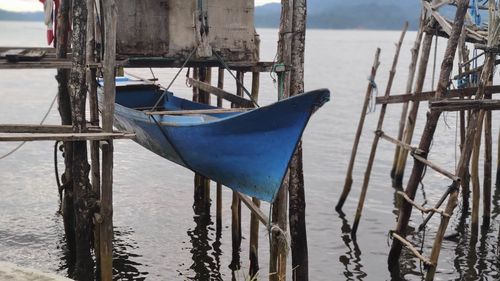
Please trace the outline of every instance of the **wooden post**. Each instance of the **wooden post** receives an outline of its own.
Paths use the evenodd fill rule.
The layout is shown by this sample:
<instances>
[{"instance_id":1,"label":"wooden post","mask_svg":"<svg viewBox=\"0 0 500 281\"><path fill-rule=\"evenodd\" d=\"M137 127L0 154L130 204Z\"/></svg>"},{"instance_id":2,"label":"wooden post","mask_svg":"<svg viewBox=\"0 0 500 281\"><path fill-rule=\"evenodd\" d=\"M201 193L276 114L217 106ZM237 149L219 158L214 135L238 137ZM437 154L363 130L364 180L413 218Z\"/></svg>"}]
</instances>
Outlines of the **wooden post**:
<instances>
[{"instance_id":1,"label":"wooden post","mask_svg":"<svg viewBox=\"0 0 500 281\"><path fill-rule=\"evenodd\" d=\"M340 212L350 192L352 185L353 180L352 177L355 160L359 143L364 125L365 118L369 103L374 87L374 83L378 67L380 64L379 60L381 48L377 48L375 55L373 64L371 68L370 80L368 84L363 105L361 112L360 118L354 141L345 181L343 190L341 194L340 198L336 206L336 211Z\"/></svg>"},{"instance_id":2,"label":"wooden post","mask_svg":"<svg viewBox=\"0 0 500 281\"><path fill-rule=\"evenodd\" d=\"M449 78L453 67L453 62L459 39L461 33L468 4L468 0L459 0L457 6L457 10L452 30L446 49L443 62L441 68L440 76L435 97L438 101L446 91L449 82ZM440 112L433 111L428 115L428 119L418 148L424 151L424 157L426 157L430 147L437 124L440 116ZM415 159L412 172L405 192L411 200L414 200L417 188L421 180L424 169L424 164ZM411 215L412 205L405 200L399 214L398 223L395 232L402 237L406 237L408 221ZM389 255L389 268L391 272L396 272L399 268L399 258L403 244L398 240L394 240ZM442 216L442 219L447 217ZM426 38L430 36L426 35Z\"/></svg>"},{"instance_id":3,"label":"wooden post","mask_svg":"<svg viewBox=\"0 0 500 281\"><path fill-rule=\"evenodd\" d=\"M113 276L112 250L113 228L113 223L112 219L113 213L112 195L113 173L113 152L114 148L112 139L102 146L102 172L101 195L101 202L100 213L102 218L102 222L100 228L100 235L101 277L101 281L111 281ZM104 100L102 114L102 122L104 132L112 132L113 128L113 121L115 98L116 94L115 89L116 43L117 17L117 8L115 0L103 1L104 27L105 32L104 37L104 55L103 59L104 75Z\"/></svg>"},{"instance_id":4,"label":"wooden post","mask_svg":"<svg viewBox=\"0 0 500 281\"><path fill-rule=\"evenodd\" d=\"M286 274L286 256L287 256L286 241L287 237L283 234L287 231L287 198L290 175L288 171L272 205L272 213L271 220L273 225L277 226L276 230L271 229L270 239L269 281L278 281L285 280ZM279 31L279 37L277 55L277 60L286 66L291 67L292 61L291 59L292 51L293 9L292 2L288 0L281 0L281 15ZM290 72L278 73L280 79L279 92L279 98L283 98L290 95Z\"/></svg>"},{"instance_id":5,"label":"wooden post","mask_svg":"<svg viewBox=\"0 0 500 281\"><path fill-rule=\"evenodd\" d=\"M87 0L87 8L88 12L87 17L87 31L86 54L86 59L87 65L92 62L96 62L95 51L95 19L94 6L95 2L92 0ZM89 90L89 96L88 96L90 111L90 123L94 126L99 126L99 115L97 97L97 77L96 68L88 69L86 78ZM91 180L92 192L98 201L100 198L100 160L99 141L90 141L91 171ZM99 232L100 224L94 220L94 252L98 266L100 262L100 253ZM97 268L99 271L99 266Z\"/></svg>"},{"instance_id":6,"label":"wooden post","mask_svg":"<svg viewBox=\"0 0 500 281\"><path fill-rule=\"evenodd\" d=\"M497 165L496 182L496 188L500 189L500 131L499 133L497 143Z\"/></svg>"},{"instance_id":7,"label":"wooden post","mask_svg":"<svg viewBox=\"0 0 500 281\"><path fill-rule=\"evenodd\" d=\"M271 228L271 242L270 251L269 274L269 281L281 281L286 280L286 268L287 248L286 237L284 234L287 228L287 206L289 179L289 173L287 173L275 200L272 205L272 216L271 220L273 225L277 226L277 228Z\"/></svg>"},{"instance_id":8,"label":"wooden post","mask_svg":"<svg viewBox=\"0 0 500 281\"><path fill-rule=\"evenodd\" d=\"M485 150L484 169L483 192L483 227L487 227L490 225L491 209L491 199L492 177L492 116L492 112L487 110L484 122L485 122L484 126L485 142L484 140Z\"/></svg>"},{"instance_id":9,"label":"wooden post","mask_svg":"<svg viewBox=\"0 0 500 281\"><path fill-rule=\"evenodd\" d=\"M253 211L251 214L250 227L250 257L249 275L250 279L256 278L259 271L258 249L259 241L259 220ZM260 72L252 72L252 90L251 94L254 101L258 101L259 94L260 80ZM252 198L252 202L258 207L260 207L261 203L257 198Z\"/></svg>"},{"instance_id":10,"label":"wooden post","mask_svg":"<svg viewBox=\"0 0 500 281\"><path fill-rule=\"evenodd\" d=\"M61 200L61 210L63 217L66 241L71 259L74 259L75 245L73 195L73 185L71 169L72 161L73 157L72 142L63 142L65 154L64 153L65 170L61 178L62 188L59 192ZM56 58L63 59L67 57L69 46L69 16L71 5L71 0L62 0L59 7L57 31L56 34L57 38L56 53ZM69 69L58 69L56 79L58 82L58 108L62 125L72 125L71 114L71 109L69 89ZM61 196L64 190L64 197Z\"/></svg>"},{"instance_id":11,"label":"wooden post","mask_svg":"<svg viewBox=\"0 0 500 281\"><path fill-rule=\"evenodd\" d=\"M233 195L231 208L232 214L231 230L232 236L232 260L230 266L229 266L231 270L236 271L240 269L240 261L241 239L242 241L241 234L242 236L241 227L241 202L237 194L233 190Z\"/></svg>"},{"instance_id":12,"label":"wooden post","mask_svg":"<svg viewBox=\"0 0 500 281\"><path fill-rule=\"evenodd\" d=\"M472 151L471 170L472 196L472 201L471 224L471 231L472 235L477 235L479 227L479 214L480 192L479 167L479 160L481 141L481 134L482 130L483 120L479 120L478 129L479 133L475 134Z\"/></svg>"},{"instance_id":13,"label":"wooden post","mask_svg":"<svg viewBox=\"0 0 500 281\"><path fill-rule=\"evenodd\" d=\"M430 31L426 31L423 41L422 46L421 54L414 93L415 94L421 93L423 89L432 43L433 35ZM419 107L419 101L413 101L410 111L408 115L402 140L407 144L411 144L412 139L418 113ZM398 164L397 164L393 179L393 185L397 187L401 187L408 153L409 152L405 150L401 150L399 154ZM436 22L432 19L430 24L434 27L432 23Z\"/></svg>"},{"instance_id":14,"label":"wooden post","mask_svg":"<svg viewBox=\"0 0 500 281\"><path fill-rule=\"evenodd\" d=\"M75 230L76 260L74 274L77 280L94 280L94 264L91 256L92 222L93 215L92 204L91 188L89 180L89 166L87 158L87 147L85 141L73 142L73 158L72 169L74 198L73 198L75 218ZM85 1L81 1L73 3L72 10L72 66L70 74L70 95L72 115L73 132L78 133L83 133L86 129L86 125L85 110L87 89L86 84L86 43L87 6Z\"/></svg>"},{"instance_id":15,"label":"wooden post","mask_svg":"<svg viewBox=\"0 0 500 281\"><path fill-rule=\"evenodd\" d=\"M232 232L232 261L229 267L234 271L240 269L240 255L242 235L241 226L241 201L237 193L233 191L232 203L231 207L232 213L232 222L231 226ZM236 83L236 92L238 96L243 97L243 90L242 86L244 82L244 73L238 70L236 77L240 83ZM235 105L233 104L230 106L235 107Z\"/></svg>"},{"instance_id":16,"label":"wooden post","mask_svg":"<svg viewBox=\"0 0 500 281\"><path fill-rule=\"evenodd\" d=\"M195 212L198 214L203 214L207 215L210 214L210 179L198 174L195 174L194 183L195 181L194 204ZM198 79L203 82L210 84L211 82L211 68L205 67L200 67L194 72L198 74ZM197 102L210 105L210 93L195 88L194 86L193 91L195 91L195 97L197 97Z\"/></svg>"},{"instance_id":17,"label":"wooden post","mask_svg":"<svg viewBox=\"0 0 500 281\"><path fill-rule=\"evenodd\" d=\"M387 104L383 104L380 113L377 128L372 144L372 146L366 170L358 204L354 221L352 228L351 233L354 239L356 237L356 233L358 228L365 199L367 192L373 164L375 157L378 144L380 137L380 132L382 132L382 128L386 112ZM408 27L408 22L406 22L399 40L396 46L396 51L393 60L385 93L385 97L389 97L396 72L396 69L402 44Z\"/></svg>"},{"instance_id":18,"label":"wooden post","mask_svg":"<svg viewBox=\"0 0 500 281\"><path fill-rule=\"evenodd\" d=\"M462 202L463 206L462 211L464 216L468 216L469 208L470 186L470 180L469 169L467 165L467 172L461 180L462 192ZM460 46L459 54L461 57L461 62L465 64L464 67L464 72L470 72L469 52L465 40L467 35L463 31L460 41L459 48ZM466 123L465 112L463 109L460 113L460 150L462 150L465 142L466 127ZM461 71L461 67L459 67L459 75ZM470 81L467 86L471 86ZM459 98L463 100L463 97Z\"/></svg>"},{"instance_id":19,"label":"wooden post","mask_svg":"<svg viewBox=\"0 0 500 281\"><path fill-rule=\"evenodd\" d=\"M290 165L289 202L289 219L291 243L292 269L292 280L309 280L308 268L308 250L306 226L306 208L303 169L303 163L302 142L299 141L297 148L292 158ZM307 9L307 0L293 0L292 34L291 67L290 80L290 97L304 93L304 66L306 29Z\"/></svg>"},{"instance_id":20,"label":"wooden post","mask_svg":"<svg viewBox=\"0 0 500 281\"><path fill-rule=\"evenodd\" d=\"M413 46L411 50L411 62L409 66L409 72L408 77L405 94L411 94L417 65L417 61L419 56L426 19L426 13L424 9L422 9L420 18L420 22L419 27L415 41ZM397 139L398 141L402 141L405 125L405 123L408 113L409 102L404 102L399 123L399 127ZM400 146L396 146L392 169L391 170L391 177L394 178L395 173L401 149Z\"/></svg>"},{"instance_id":21,"label":"wooden post","mask_svg":"<svg viewBox=\"0 0 500 281\"><path fill-rule=\"evenodd\" d=\"M249 257L250 261L249 272L250 281L251 279L256 277L259 271L258 247L259 245L259 220L256 215L252 212L251 216L250 227L250 246L249 253L250 251ZM261 203L259 199L253 198L252 201L255 205L255 206L260 208Z\"/></svg>"},{"instance_id":22,"label":"wooden post","mask_svg":"<svg viewBox=\"0 0 500 281\"><path fill-rule=\"evenodd\" d=\"M216 201L216 231L219 235L220 234L222 229L222 184L218 183L217 182ZM217 86L220 90L224 88L224 68L219 68L218 71L218 81ZM222 98L218 97L217 98L217 107L222 108L223 104L223 102Z\"/></svg>"}]
</instances>

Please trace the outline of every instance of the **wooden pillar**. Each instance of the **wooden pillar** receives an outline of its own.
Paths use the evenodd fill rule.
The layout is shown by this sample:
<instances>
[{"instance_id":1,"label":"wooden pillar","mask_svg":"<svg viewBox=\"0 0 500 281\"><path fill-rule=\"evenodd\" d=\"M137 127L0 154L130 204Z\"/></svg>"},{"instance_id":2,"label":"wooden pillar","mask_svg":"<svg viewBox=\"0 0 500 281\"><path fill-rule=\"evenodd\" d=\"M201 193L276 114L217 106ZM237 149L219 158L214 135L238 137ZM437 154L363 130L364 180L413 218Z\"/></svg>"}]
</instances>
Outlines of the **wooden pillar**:
<instances>
[{"instance_id":1,"label":"wooden pillar","mask_svg":"<svg viewBox=\"0 0 500 281\"><path fill-rule=\"evenodd\" d=\"M72 149L73 145L72 142L64 142L64 156L65 170L61 177L62 188L59 192L61 199L61 209L64 223L65 235L70 256L74 261L75 245L74 220L73 203L73 185L71 169L73 154ZM56 58L62 59L67 58L67 54L69 49L69 17L71 5L71 0L62 0L59 7L57 31L56 34ZM71 109L69 89L69 69L58 69L56 79L58 82L58 108L62 125L72 125L71 114ZM64 197L61 196L64 190Z\"/></svg>"},{"instance_id":2,"label":"wooden pillar","mask_svg":"<svg viewBox=\"0 0 500 281\"><path fill-rule=\"evenodd\" d=\"M383 104L381 108L376 131L372 144L372 146L369 158L365 172L363 183L359 199L355 217L351 233L354 239L356 236L356 234L359 224L369 183L372 169L380 136L383 129L383 124L386 112L387 104ZM389 97L391 92L392 86L396 72L396 69L402 44L406 33L408 28L408 23L406 22L401 35L400 39L396 45L396 49L391 68L387 85L385 92L385 97Z\"/></svg>"},{"instance_id":3,"label":"wooden pillar","mask_svg":"<svg viewBox=\"0 0 500 281\"><path fill-rule=\"evenodd\" d=\"M459 0L457 6L457 10L451 34L445 52L436 93L435 98L438 101L446 92L451 72L453 67L453 63L459 39L462 29L467 8L468 0ZM424 157L426 157L432 142L433 137L441 112L433 111L428 114L428 119L418 148L424 152ZM409 198L413 200L417 189L422 177L423 172L425 167L423 163L415 159L412 171L407 187L405 191ZM395 232L402 237L406 237L408 224L412 209L412 205L405 201L400 211L397 226ZM398 240L394 240L388 257L389 268L391 272L397 272L399 268L399 258L403 244ZM424 48L430 48L432 37L426 33ZM428 56L428 51L423 51L423 59L427 60Z\"/></svg>"},{"instance_id":4,"label":"wooden pillar","mask_svg":"<svg viewBox=\"0 0 500 281\"><path fill-rule=\"evenodd\" d=\"M113 223L112 219L113 215L112 193L113 175L113 153L114 149L112 140L108 140L102 147L102 170L101 193L101 200L100 213L102 218L102 222L100 228L100 235L101 281L112 281L113 271L112 255ZM117 8L115 0L102 1L103 6L104 22L104 55L103 59L104 81L104 98L102 114L102 123L104 132L112 132L113 128L113 121L115 98L116 94L115 89L116 43L117 17Z\"/></svg>"},{"instance_id":5,"label":"wooden pillar","mask_svg":"<svg viewBox=\"0 0 500 281\"><path fill-rule=\"evenodd\" d=\"M430 31L426 31L423 40L421 54L414 93L415 94L421 93L423 89L432 43L433 35ZM419 101L413 101L407 119L403 136L403 142L407 144L411 144L412 139L418 113L419 107ZM399 157L393 179L393 185L397 187L401 187L408 154L408 151L404 150L400 150ZM434 20L432 19L430 24L433 27Z\"/></svg>"},{"instance_id":6,"label":"wooden pillar","mask_svg":"<svg viewBox=\"0 0 500 281\"><path fill-rule=\"evenodd\" d=\"M258 217L252 211L250 222L250 247L249 245L250 253L249 257L250 259L249 275L251 279L256 277L259 271L258 247L259 243L259 225L260 223ZM260 80L260 72L252 72L252 90L251 94L254 101L258 101L259 94ZM252 198L252 202L258 207L260 207L261 203L257 198Z\"/></svg>"},{"instance_id":7,"label":"wooden pillar","mask_svg":"<svg viewBox=\"0 0 500 281\"><path fill-rule=\"evenodd\" d=\"M492 115L492 111L487 111L485 116L484 123L484 129L485 139L484 143L485 147L484 170L483 191L483 227L487 227L490 225L491 209L491 199L492 177Z\"/></svg>"},{"instance_id":8,"label":"wooden pillar","mask_svg":"<svg viewBox=\"0 0 500 281\"><path fill-rule=\"evenodd\" d=\"M374 83L377 71L380 64L379 60L380 52L380 48L377 48L375 55L373 64L371 68L370 81L368 84L363 105L359 122L354 141L350 159L348 166L346 178L344 184L343 190L341 194L340 198L336 206L336 211L340 212L350 192L352 185L353 181L352 177L355 160L359 143L364 125L366 115L372 93L375 85Z\"/></svg>"},{"instance_id":9,"label":"wooden pillar","mask_svg":"<svg viewBox=\"0 0 500 281\"><path fill-rule=\"evenodd\" d=\"M467 171L465 175L461 180L462 194L462 205L463 203L462 213L463 217L468 216L469 212L470 182L469 168L467 162ZM470 71L469 52L466 43L466 38L467 34L463 33L461 37L459 47L460 47L459 52L461 58L460 62L464 64L463 69L464 73ZM465 142L466 124L465 111L463 110L459 112L460 120L460 150L462 150ZM463 68L460 67L459 66L459 74ZM470 82L465 86L472 86ZM463 99L464 97L459 98Z\"/></svg>"},{"instance_id":10,"label":"wooden pillar","mask_svg":"<svg viewBox=\"0 0 500 281\"><path fill-rule=\"evenodd\" d=\"M279 190L272 206L272 215L271 217L272 225L277 228L271 228L270 241L269 280L276 281L285 280L286 274L286 254L287 256L286 241L287 237L285 235L287 228L287 214L288 190L290 175L288 171ZM292 63L291 58L292 51L293 9L293 1L285 0L281 0L281 14L277 55L277 60L285 65L286 69L290 69ZM283 98L290 96L290 71L278 73L280 81L278 97Z\"/></svg>"},{"instance_id":11,"label":"wooden pillar","mask_svg":"<svg viewBox=\"0 0 500 281\"><path fill-rule=\"evenodd\" d=\"M194 200L194 206L196 214L202 214L206 215L210 214L210 179L207 178L199 174L195 174L194 183L195 183ZM211 83L211 68L205 67L200 67L194 72L198 74L198 79L209 84ZM210 93L203 91L199 89L193 89L195 92L195 97L197 98L197 102L210 105Z\"/></svg>"},{"instance_id":12,"label":"wooden pillar","mask_svg":"<svg viewBox=\"0 0 500 281\"><path fill-rule=\"evenodd\" d=\"M426 12L424 8L422 8L419 27L415 41L413 46L411 50L411 62L409 66L409 72L406 87L405 94L411 94L412 92L414 79L417 65L417 61L419 56L426 19ZM402 141L405 126L405 122L408 114L409 102L404 102L403 106L400 119L397 140ZM396 146L392 169L391 170L391 177L394 178L395 173L397 166L397 164L401 150L400 146Z\"/></svg>"},{"instance_id":13,"label":"wooden pillar","mask_svg":"<svg viewBox=\"0 0 500 281\"><path fill-rule=\"evenodd\" d=\"M302 142L300 141L290 163L289 204L289 217L291 244L292 268L292 280L309 280L308 268L308 250L306 226L306 218L305 220L306 208L303 169L302 146ZM304 93L304 69L307 5L307 0L293 0L292 35L291 69L290 78L290 97Z\"/></svg>"},{"instance_id":14,"label":"wooden pillar","mask_svg":"<svg viewBox=\"0 0 500 281\"><path fill-rule=\"evenodd\" d=\"M242 236L241 223L241 201L238 195L233 190L232 202L231 206L232 214L231 231L232 229L232 259L230 267L233 271L240 269L240 256ZM243 89L241 85L245 84L244 83L244 73L238 70L236 78L240 83L236 83L236 92L238 96L243 97ZM230 107L236 107L233 103Z\"/></svg>"},{"instance_id":15,"label":"wooden pillar","mask_svg":"<svg viewBox=\"0 0 500 281\"><path fill-rule=\"evenodd\" d=\"M88 98L90 110L90 125L99 127L99 115L97 97L97 70L93 68L91 69L87 69L87 74L86 78L87 82L89 95ZM95 2L92 0L87 0L87 8L88 12L87 19L87 31L86 54L86 59L87 65L90 63L96 62L95 49L95 19L94 6ZM91 171L91 183L93 196L98 200L100 199L100 158L99 141L90 141ZM100 253L99 232L100 225L98 221L94 219L94 251L96 258L96 263L99 265L100 261ZM98 271L97 275L99 275L99 266L97 267Z\"/></svg>"},{"instance_id":16,"label":"wooden pillar","mask_svg":"<svg viewBox=\"0 0 500 281\"><path fill-rule=\"evenodd\" d=\"M479 226L479 214L480 192L479 165L479 160L481 141L481 134L482 130L483 120L478 120L478 132L474 137L472 152L471 169L472 197L471 225L471 233L476 236L478 234Z\"/></svg>"},{"instance_id":17,"label":"wooden pillar","mask_svg":"<svg viewBox=\"0 0 500 281\"><path fill-rule=\"evenodd\" d=\"M498 136L497 143L497 165L496 182L496 188L500 188L500 131Z\"/></svg>"},{"instance_id":18,"label":"wooden pillar","mask_svg":"<svg viewBox=\"0 0 500 281\"><path fill-rule=\"evenodd\" d=\"M87 147L85 141L73 142L73 161L72 166L73 188L74 195L73 199L75 218L75 251L76 259L74 275L77 280L94 280L94 264L91 255L92 225L93 212L92 205L96 202L92 202L91 189L89 178L89 166L87 156ZM86 83L86 43L87 5L86 1L82 1L73 3L72 10L72 66L70 74L70 95L72 116L73 132L78 133L86 132L86 119L85 115L86 97L87 90Z\"/></svg>"},{"instance_id":19,"label":"wooden pillar","mask_svg":"<svg viewBox=\"0 0 500 281\"><path fill-rule=\"evenodd\" d=\"M216 231L219 235L220 234L222 229L222 184L218 183L217 182L216 191ZM218 79L217 86L220 90L224 88L224 68L219 68L218 71ZM217 97L217 107L222 108L223 104L223 99L219 97Z\"/></svg>"}]
</instances>

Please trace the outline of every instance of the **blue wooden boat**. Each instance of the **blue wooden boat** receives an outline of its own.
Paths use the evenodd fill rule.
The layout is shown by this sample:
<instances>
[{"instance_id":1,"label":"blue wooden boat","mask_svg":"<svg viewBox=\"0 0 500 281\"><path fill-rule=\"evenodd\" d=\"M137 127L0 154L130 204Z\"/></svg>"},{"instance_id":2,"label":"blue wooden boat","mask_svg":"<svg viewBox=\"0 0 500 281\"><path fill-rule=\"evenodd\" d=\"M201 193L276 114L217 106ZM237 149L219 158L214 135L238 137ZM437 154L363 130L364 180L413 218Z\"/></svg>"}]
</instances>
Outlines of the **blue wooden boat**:
<instances>
[{"instance_id":1,"label":"blue wooden boat","mask_svg":"<svg viewBox=\"0 0 500 281\"><path fill-rule=\"evenodd\" d=\"M121 130L135 132L136 136L135 141L156 154L242 193L271 203L280 187L292 155L313 112L329 100L330 94L326 89L318 90L295 96L267 106L242 112L220 112L214 107L189 101L175 96L171 92L166 93L157 110L161 110L163 114L151 114L150 110L164 92L158 86L124 78L117 78L115 114L114 126ZM182 114L181 110L190 114ZM172 114L164 113L171 110Z\"/></svg>"}]
</instances>

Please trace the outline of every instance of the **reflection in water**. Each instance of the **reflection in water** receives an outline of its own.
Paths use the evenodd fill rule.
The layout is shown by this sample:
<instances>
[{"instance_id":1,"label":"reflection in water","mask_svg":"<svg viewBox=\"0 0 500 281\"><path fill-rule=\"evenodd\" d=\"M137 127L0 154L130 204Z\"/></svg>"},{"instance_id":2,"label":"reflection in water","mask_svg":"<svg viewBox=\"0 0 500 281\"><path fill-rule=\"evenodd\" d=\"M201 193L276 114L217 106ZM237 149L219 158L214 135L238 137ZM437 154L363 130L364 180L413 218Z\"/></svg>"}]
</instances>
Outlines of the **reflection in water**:
<instances>
[{"instance_id":1,"label":"reflection in water","mask_svg":"<svg viewBox=\"0 0 500 281\"><path fill-rule=\"evenodd\" d=\"M140 257L142 255L134 254L133 250L137 249L136 242L131 238L133 235L133 230L129 228L127 229L119 229L118 227L114 227L113 250L113 270L114 280L145 280L149 272L142 272L138 270L138 267L145 266L133 260Z\"/></svg>"},{"instance_id":2,"label":"reflection in water","mask_svg":"<svg viewBox=\"0 0 500 281\"><path fill-rule=\"evenodd\" d=\"M362 280L368 275L362 271L363 267L361 263L361 252L357 243L355 239L352 239L351 234L351 227L345 217L345 214L341 211L339 211L339 217L342 221L342 228L341 226L342 235L341 237L348 250L347 252L339 257L339 261L344 265L344 275L346 278L346 280Z\"/></svg>"},{"instance_id":3,"label":"reflection in water","mask_svg":"<svg viewBox=\"0 0 500 281\"><path fill-rule=\"evenodd\" d=\"M192 264L188 270L190 274L194 272L194 276L187 276L186 278L190 280L223 280L220 271L221 262L220 258L222 254L220 238L221 240L221 234L216 232L213 226L214 224L211 219L211 214L203 213L193 215L193 219L195 223L195 228L187 231L192 247L189 249L192 255ZM212 238L215 232L215 239Z\"/></svg>"},{"instance_id":4,"label":"reflection in water","mask_svg":"<svg viewBox=\"0 0 500 281\"><path fill-rule=\"evenodd\" d=\"M134 233L132 229L123 229L119 227L114 227L113 250L113 280L145 280L149 272L142 272L138 270L138 267L142 267L147 266L134 261L134 259L142 257L132 252L138 248L135 241L132 238ZM60 248L61 253L59 266L57 271L62 273L63 272L70 278L72 278L71 274L74 270L75 262L73 257L68 248L64 234L64 231L59 231L58 244L61 245ZM55 220L60 221L60 214L56 214Z\"/></svg>"}]
</instances>

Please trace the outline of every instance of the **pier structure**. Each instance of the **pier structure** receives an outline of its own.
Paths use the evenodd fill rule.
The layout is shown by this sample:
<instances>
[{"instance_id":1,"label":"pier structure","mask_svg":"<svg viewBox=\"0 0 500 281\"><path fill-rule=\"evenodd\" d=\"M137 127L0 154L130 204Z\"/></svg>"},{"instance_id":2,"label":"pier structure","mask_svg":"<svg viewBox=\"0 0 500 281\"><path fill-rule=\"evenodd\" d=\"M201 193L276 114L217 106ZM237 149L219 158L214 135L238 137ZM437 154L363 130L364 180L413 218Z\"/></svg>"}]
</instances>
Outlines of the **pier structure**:
<instances>
[{"instance_id":1,"label":"pier structure","mask_svg":"<svg viewBox=\"0 0 500 281\"><path fill-rule=\"evenodd\" d=\"M303 93L306 5L306 0L282 0L282 5L277 62L259 62L259 39L253 23L254 1L237 0L197 1L174 0L170 1L152 0L91 0L81 1L61 0L57 12L56 48L0 47L0 69L57 69L58 101L61 125L37 125L0 124L0 141L58 141L64 153L65 170L58 179L66 238L71 257L75 262L75 270L68 275L77 280L113 280L113 155L115 139L134 139L134 132L121 132L113 129L115 97L115 77L128 68L170 68L179 69L192 68L192 76L188 77L188 83L193 89L193 101L210 104L213 96L218 107L222 107L224 100L237 108L253 108L259 96L260 72L276 72L280 80L279 95L282 99ZM305 220L305 201L302 165L302 148L299 144L278 197L272 205L271 219L261 210L259 200L234 191L231 209L233 259L231 269L240 270L241 222L241 205L251 210L250 263L249 276L265 278L267 270L258 267L259 224L262 223L271 235L269 280L286 280L288 248L290 244L293 280L308 280L308 262ZM193 210L198 214L210 217L210 204L215 196L217 231L220 233L222 226L222 186L217 183L215 195L211 196L210 179L195 174ZM224 88L226 75L234 76L237 86L234 94ZM252 76L251 91L246 90L243 77L248 73ZM217 84L212 86L212 68L217 68ZM98 101L97 91L102 91L103 99ZM86 102L91 107L86 115Z\"/></svg>"},{"instance_id":2,"label":"pier structure","mask_svg":"<svg viewBox=\"0 0 500 281\"><path fill-rule=\"evenodd\" d=\"M500 49L498 29L500 25L499 6L495 1L441 0L423 0L419 27L411 53L411 60L405 94L393 95L391 90L402 42L407 29L406 25L398 42L385 94L375 99L375 103L381 105L380 113L362 183L360 195L351 234L355 240L369 186L377 148L380 139L396 145L393 167L390 172L396 198L401 198L396 228L389 231L392 241L387 264L394 278L400 278L400 258L403 247L419 259L426 269L425 280L434 280L436 273L441 247L448 225L458 203L460 192L462 208L461 222L470 216L472 236L478 235L481 200L482 195L483 218L481 227L487 230L490 226L492 177L492 147L493 143L492 128L492 111L500 109L500 100L494 98L500 91L500 87L493 84L494 67L500 63L496 58ZM427 159L442 112L458 112L460 139L458 146L460 157L454 171L450 171ZM342 193L335 209L340 213L353 185L353 168L364 123L379 64L380 48L376 53L348 168ZM443 183L443 196L431 207L424 207L415 201L416 191L427 170L432 170L448 179L449 183ZM427 92L423 91L434 39L447 38L447 44L435 88ZM431 252L426 254L407 238L412 233L424 231L433 215L439 215L440 223L436 230ZM388 136L383 127L387 105L402 104L402 113L397 136ZM412 144L420 103L425 101L429 103L426 122L419 144ZM426 215L423 222L414 232L408 225L414 208ZM481 145L485 147L482 192L480 184L479 162ZM409 179L404 185L404 174L408 156L413 157L413 165ZM447 19L440 11L450 8L455 11L455 18ZM500 168L497 166L496 185L499 186ZM484 25L479 19L481 15L487 18ZM458 65L454 64L458 56Z\"/></svg>"}]
</instances>

